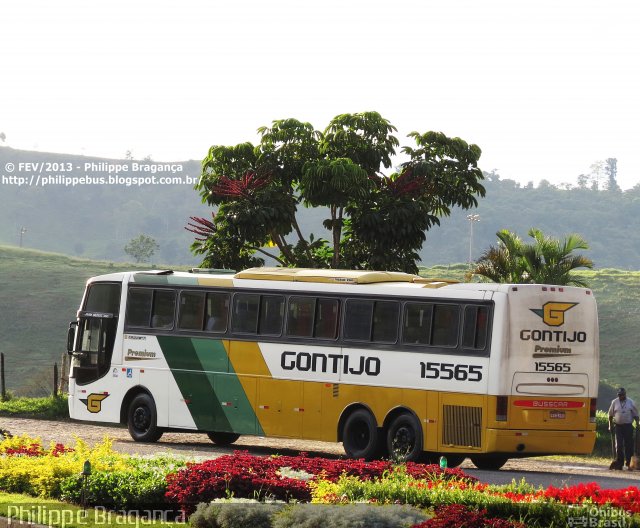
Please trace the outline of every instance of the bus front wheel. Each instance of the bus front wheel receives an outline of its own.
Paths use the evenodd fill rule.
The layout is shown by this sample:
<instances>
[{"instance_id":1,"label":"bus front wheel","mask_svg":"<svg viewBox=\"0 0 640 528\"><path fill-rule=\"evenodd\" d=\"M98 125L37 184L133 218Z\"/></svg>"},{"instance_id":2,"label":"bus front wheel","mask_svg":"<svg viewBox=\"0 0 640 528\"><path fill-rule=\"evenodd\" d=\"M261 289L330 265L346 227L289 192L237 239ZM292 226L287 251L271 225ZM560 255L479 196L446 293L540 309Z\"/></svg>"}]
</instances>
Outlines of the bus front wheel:
<instances>
[{"instance_id":1,"label":"bus front wheel","mask_svg":"<svg viewBox=\"0 0 640 528\"><path fill-rule=\"evenodd\" d=\"M233 444L240 436L239 434L226 432L206 432L207 435L211 441L217 445L221 446L225 446Z\"/></svg>"},{"instance_id":2,"label":"bus front wheel","mask_svg":"<svg viewBox=\"0 0 640 528\"><path fill-rule=\"evenodd\" d=\"M404 462L407 461L416 461L421 457L423 452L422 429L420 424L414 416L408 413L403 413L396 417L391 423L388 429L386 438L387 444L387 449L392 459Z\"/></svg>"},{"instance_id":3,"label":"bus front wheel","mask_svg":"<svg viewBox=\"0 0 640 528\"><path fill-rule=\"evenodd\" d=\"M127 423L129 432L134 441L141 442L156 442L162 436L163 432L157 425L157 413L155 404L153 398L147 394L138 394L131 402L128 409L127 418Z\"/></svg>"},{"instance_id":4,"label":"bus front wheel","mask_svg":"<svg viewBox=\"0 0 640 528\"><path fill-rule=\"evenodd\" d=\"M368 411L364 409L358 409L351 413L345 421L343 431L343 446L348 457L353 458L363 458L366 460L371 460L375 458L379 450L379 439L376 421L373 415Z\"/></svg>"}]
</instances>

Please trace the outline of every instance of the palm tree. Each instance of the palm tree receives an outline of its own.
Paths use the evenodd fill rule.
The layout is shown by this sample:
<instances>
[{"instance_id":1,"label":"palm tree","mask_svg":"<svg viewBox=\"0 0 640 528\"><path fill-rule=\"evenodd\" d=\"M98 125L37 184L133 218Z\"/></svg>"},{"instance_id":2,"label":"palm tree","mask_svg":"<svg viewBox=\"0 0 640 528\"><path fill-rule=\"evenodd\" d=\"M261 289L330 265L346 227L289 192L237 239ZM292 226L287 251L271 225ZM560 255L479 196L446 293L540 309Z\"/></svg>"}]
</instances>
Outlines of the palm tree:
<instances>
[{"instance_id":1,"label":"palm tree","mask_svg":"<svg viewBox=\"0 0 640 528\"><path fill-rule=\"evenodd\" d=\"M473 275L478 275L486 278L494 282L503 283L520 283L525 282L523 278L526 272L523 261L521 257L524 245L522 239L514 233L504 229L496 233L499 240L497 246L492 246L484 252L476 262L476 266L469 271L467 278L469 278Z\"/></svg>"},{"instance_id":2,"label":"palm tree","mask_svg":"<svg viewBox=\"0 0 640 528\"><path fill-rule=\"evenodd\" d=\"M570 272L580 267L593 268L593 262L582 255L573 255L574 250L589 248L587 243L580 235L570 234L562 240L544 235L539 229L531 228L527 234L536 242L527 245L515 234L505 229L498 232L498 246L492 246L482 254L468 274L468 278L476 274L494 282L507 283L529 283L567 285L586 287L587 283Z\"/></svg>"}]
</instances>

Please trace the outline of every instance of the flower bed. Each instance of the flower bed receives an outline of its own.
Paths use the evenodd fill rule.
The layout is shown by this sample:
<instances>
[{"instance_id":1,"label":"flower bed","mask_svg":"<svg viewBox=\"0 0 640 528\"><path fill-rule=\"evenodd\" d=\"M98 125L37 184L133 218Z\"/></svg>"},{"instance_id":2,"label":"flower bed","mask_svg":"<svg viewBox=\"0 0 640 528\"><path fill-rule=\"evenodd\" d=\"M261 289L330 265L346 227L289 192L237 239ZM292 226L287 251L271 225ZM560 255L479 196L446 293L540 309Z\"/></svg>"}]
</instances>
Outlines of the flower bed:
<instances>
[{"instance_id":1,"label":"flower bed","mask_svg":"<svg viewBox=\"0 0 640 528\"><path fill-rule=\"evenodd\" d=\"M346 504L363 503L370 505L403 504L429 511L432 518L417 526L421 528L455 526L464 519L468 526L508 527L523 521L527 526L608 525L640 526L640 490L633 486L620 490L601 489L596 483L559 488L535 488L525 482L503 486L487 485L457 469L441 469L437 466L411 463L396 465L388 461L337 460L309 457L305 455L260 457L240 452L199 463L187 462L176 456L139 457L114 452L108 439L91 448L79 439L73 447L52 443L47 449L39 440L27 437L13 437L0 442L0 490L79 502L84 480L81 474L85 460L91 461L92 473L87 480L89 504L105 506L114 509L141 509L160 507L193 512L197 505L221 498L273 499L338 506ZM319 518L313 509L297 512L292 518L306 515Z\"/></svg>"},{"instance_id":2,"label":"flower bed","mask_svg":"<svg viewBox=\"0 0 640 528\"><path fill-rule=\"evenodd\" d=\"M334 482L342 476L347 475L363 481L378 479L393 469L391 461L335 460L317 457L311 458L304 455L294 456L257 457L244 452L236 452L232 454L197 464L190 464L184 469L167 477L168 485L166 496L168 500L188 512L194 511L198 503L231 496L241 498L254 498L261 499L268 497L286 501L291 500L306 502L311 500L312 489L307 481L319 479L326 482ZM412 463L408 463L404 466L407 473L416 479L447 481L474 482L478 480L457 469L442 469L438 466ZM301 472L311 478L302 478L298 475L290 476L281 468Z\"/></svg>"},{"instance_id":3,"label":"flower bed","mask_svg":"<svg viewBox=\"0 0 640 528\"><path fill-rule=\"evenodd\" d=\"M114 509L146 509L160 506L165 507L166 475L179 469L185 465L185 461L177 457L164 457L144 458L114 452L110 440L106 438L98 445L91 447L78 438L73 448L53 443L46 449L39 439L24 436L7 438L0 443L0 490L80 503L84 481L82 474L85 460L91 463L91 474L87 481L87 504L94 506L103 506Z\"/></svg>"}]
</instances>

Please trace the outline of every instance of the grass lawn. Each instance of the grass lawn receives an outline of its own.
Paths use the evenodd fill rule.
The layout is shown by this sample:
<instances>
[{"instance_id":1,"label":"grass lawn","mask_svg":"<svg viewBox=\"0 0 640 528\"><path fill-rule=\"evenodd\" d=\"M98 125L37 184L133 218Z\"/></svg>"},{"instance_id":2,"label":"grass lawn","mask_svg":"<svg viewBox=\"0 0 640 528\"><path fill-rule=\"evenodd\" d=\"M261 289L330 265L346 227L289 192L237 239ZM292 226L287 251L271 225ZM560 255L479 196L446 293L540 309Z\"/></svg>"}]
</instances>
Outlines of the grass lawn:
<instances>
[{"instance_id":1,"label":"grass lawn","mask_svg":"<svg viewBox=\"0 0 640 528\"><path fill-rule=\"evenodd\" d=\"M20 397L14 397L4 401L0 401L0 416L9 416L48 419L66 419L69 417L67 400L67 395L55 397L52 396L36 398Z\"/></svg>"}]
</instances>

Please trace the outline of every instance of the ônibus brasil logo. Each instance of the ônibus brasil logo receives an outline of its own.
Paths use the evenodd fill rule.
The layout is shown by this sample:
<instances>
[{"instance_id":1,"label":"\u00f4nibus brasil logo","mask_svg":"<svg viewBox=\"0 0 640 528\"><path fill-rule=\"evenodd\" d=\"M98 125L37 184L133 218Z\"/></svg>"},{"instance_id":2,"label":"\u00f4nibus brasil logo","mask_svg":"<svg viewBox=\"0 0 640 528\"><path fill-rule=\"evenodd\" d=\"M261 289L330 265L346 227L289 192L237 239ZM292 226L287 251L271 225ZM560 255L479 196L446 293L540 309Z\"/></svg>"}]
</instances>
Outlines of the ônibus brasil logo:
<instances>
[{"instance_id":1,"label":"\u00f4nibus brasil logo","mask_svg":"<svg viewBox=\"0 0 640 528\"><path fill-rule=\"evenodd\" d=\"M565 317L565 313L579 303L570 303L548 302L543 305L542 309L530 309L532 312L541 317L544 323L549 326L560 326L564 324Z\"/></svg>"}]
</instances>

